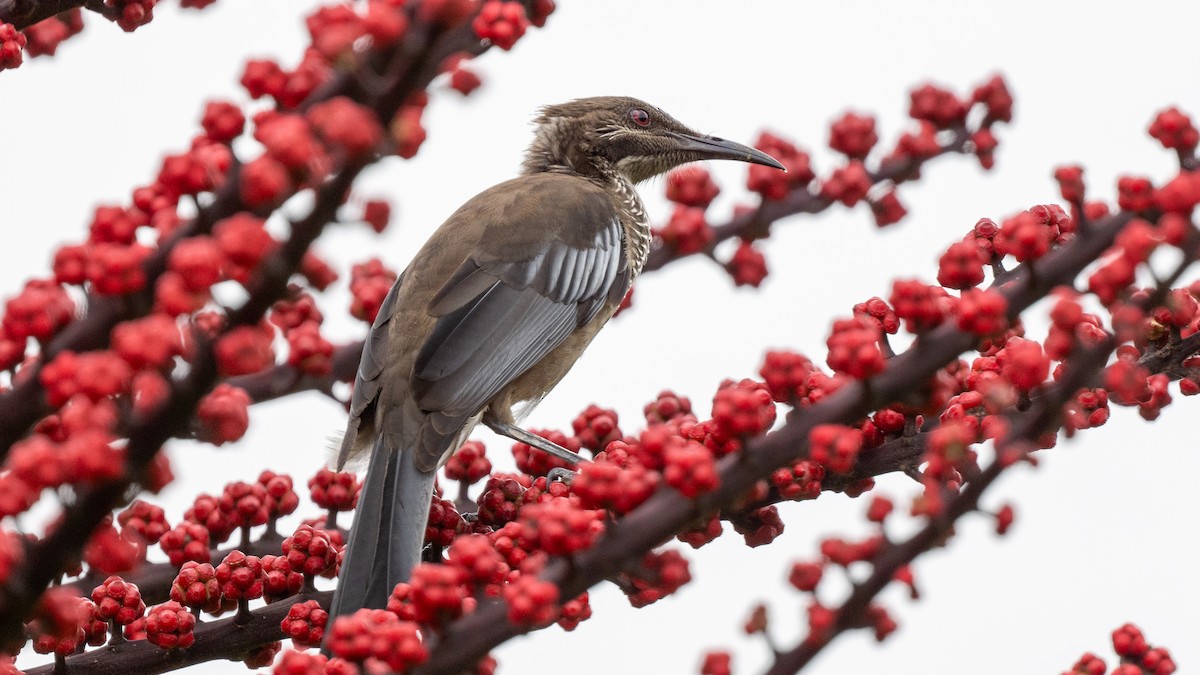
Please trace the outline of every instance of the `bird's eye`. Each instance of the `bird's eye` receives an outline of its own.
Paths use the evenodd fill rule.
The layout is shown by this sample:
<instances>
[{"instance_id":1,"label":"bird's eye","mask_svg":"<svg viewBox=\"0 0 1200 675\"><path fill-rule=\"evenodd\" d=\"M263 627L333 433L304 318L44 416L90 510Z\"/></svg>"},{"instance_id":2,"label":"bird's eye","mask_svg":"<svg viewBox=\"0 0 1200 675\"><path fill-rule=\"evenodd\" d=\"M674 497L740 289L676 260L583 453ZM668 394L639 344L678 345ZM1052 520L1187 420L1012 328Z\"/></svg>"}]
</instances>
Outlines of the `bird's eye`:
<instances>
[{"instance_id":1,"label":"bird's eye","mask_svg":"<svg viewBox=\"0 0 1200 675\"><path fill-rule=\"evenodd\" d=\"M632 121L639 126L646 127L650 125L650 116L644 109L632 109L629 114Z\"/></svg>"}]
</instances>

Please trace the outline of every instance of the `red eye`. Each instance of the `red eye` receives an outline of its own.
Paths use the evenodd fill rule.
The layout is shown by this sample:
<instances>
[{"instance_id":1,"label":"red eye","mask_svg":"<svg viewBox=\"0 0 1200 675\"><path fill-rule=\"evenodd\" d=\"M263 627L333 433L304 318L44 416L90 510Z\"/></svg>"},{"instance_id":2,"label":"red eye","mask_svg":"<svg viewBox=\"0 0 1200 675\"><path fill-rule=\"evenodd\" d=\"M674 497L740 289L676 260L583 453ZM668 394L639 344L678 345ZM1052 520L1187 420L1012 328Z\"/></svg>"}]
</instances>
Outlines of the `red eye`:
<instances>
[{"instance_id":1,"label":"red eye","mask_svg":"<svg viewBox=\"0 0 1200 675\"><path fill-rule=\"evenodd\" d=\"M642 127L647 127L650 123L650 115L645 110L639 109L632 109L629 114L632 121L636 124Z\"/></svg>"}]
</instances>

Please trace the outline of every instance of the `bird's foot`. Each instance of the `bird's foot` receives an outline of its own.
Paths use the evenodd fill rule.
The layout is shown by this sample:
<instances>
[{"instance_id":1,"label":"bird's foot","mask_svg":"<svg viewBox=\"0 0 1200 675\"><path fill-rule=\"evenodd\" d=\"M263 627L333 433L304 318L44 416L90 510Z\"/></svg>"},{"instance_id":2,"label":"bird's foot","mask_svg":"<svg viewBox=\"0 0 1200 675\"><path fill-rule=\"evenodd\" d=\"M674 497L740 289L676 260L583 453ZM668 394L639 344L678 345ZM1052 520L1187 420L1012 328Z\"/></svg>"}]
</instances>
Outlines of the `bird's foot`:
<instances>
[{"instance_id":1,"label":"bird's foot","mask_svg":"<svg viewBox=\"0 0 1200 675\"><path fill-rule=\"evenodd\" d=\"M493 431L514 440L525 443L573 465L578 464L586 459L585 458L557 444L511 424L492 419L485 419L484 423Z\"/></svg>"},{"instance_id":2,"label":"bird's foot","mask_svg":"<svg viewBox=\"0 0 1200 675\"><path fill-rule=\"evenodd\" d=\"M561 482L567 485L571 484L576 476L577 472L561 467L554 467L546 474L547 483Z\"/></svg>"}]
</instances>

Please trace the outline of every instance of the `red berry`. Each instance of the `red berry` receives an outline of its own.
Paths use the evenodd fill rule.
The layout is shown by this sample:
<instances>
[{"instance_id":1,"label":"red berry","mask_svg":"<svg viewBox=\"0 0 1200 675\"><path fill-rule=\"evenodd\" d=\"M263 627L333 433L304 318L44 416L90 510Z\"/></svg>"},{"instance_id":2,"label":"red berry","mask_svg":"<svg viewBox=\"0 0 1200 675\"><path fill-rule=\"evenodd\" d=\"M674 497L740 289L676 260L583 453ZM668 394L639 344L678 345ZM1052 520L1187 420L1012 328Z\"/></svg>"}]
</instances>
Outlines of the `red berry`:
<instances>
[{"instance_id":1,"label":"red berry","mask_svg":"<svg viewBox=\"0 0 1200 675\"><path fill-rule=\"evenodd\" d=\"M846 155L853 160L864 160L878 141L875 126L875 118L869 115L859 115L848 111L831 125L829 144L831 148Z\"/></svg>"},{"instance_id":2,"label":"red berry","mask_svg":"<svg viewBox=\"0 0 1200 675\"><path fill-rule=\"evenodd\" d=\"M701 252L712 242L714 235L705 218L705 213L703 209L677 205L666 225L656 233L665 243L672 247L681 255L686 255Z\"/></svg>"},{"instance_id":3,"label":"red berry","mask_svg":"<svg viewBox=\"0 0 1200 675\"><path fill-rule=\"evenodd\" d=\"M186 649L192 646L195 640L194 631L196 620L194 616L177 602L170 601L162 605L152 608L147 615L145 625L146 639L152 643L164 649Z\"/></svg>"},{"instance_id":4,"label":"red berry","mask_svg":"<svg viewBox=\"0 0 1200 675\"><path fill-rule=\"evenodd\" d=\"M915 119L927 121L933 124L939 129L946 129L964 123L967 111L967 105L952 93L946 90L931 84L927 84L912 91L909 115Z\"/></svg>"},{"instance_id":5,"label":"red berry","mask_svg":"<svg viewBox=\"0 0 1200 675\"><path fill-rule=\"evenodd\" d=\"M219 143L229 143L243 132L245 124L245 116L237 105L226 101L210 101L206 105L201 123L208 138Z\"/></svg>"},{"instance_id":6,"label":"red berry","mask_svg":"<svg viewBox=\"0 0 1200 675\"><path fill-rule=\"evenodd\" d=\"M1149 134L1160 142L1164 148L1176 150L1187 153L1193 152L1200 141L1200 133L1193 124L1189 116L1174 106L1158 113L1149 128Z\"/></svg>"},{"instance_id":7,"label":"red berry","mask_svg":"<svg viewBox=\"0 0 1200 675\"><path fill-rule=\"evenodd\" d=\"M710 173L702 167L696 166L686 166L668 173L667 180L666 195L667 199L681 205L703 209L707 208L720 192L719 188L712 179Z\"/></svg>"},{"instance_id":8,"label":"red berry","mask_svg":"<svg viewBox=\"0 0 1200 675\"><path fill-rule=\"evenodd\" d=\"M505 50L510 50L524 34L529 24L524 5L519 2L503 0L486 0L472 24L478 38L489 40L498 47Z\"/></svg>"},{"instance_id":9,"label":"red berry","mask_svg":"<svg viewBox=\"0 0 1200 675\"><path fill-rule=\"evenodd\" d=\"M762 132L753 145L758 149L772 156L787 168L787 173L766 166L752 165L748 168L747 189L760 194L767 200L782 200L792 189L802 189L808 186L815 177L808 154L799 149L789 141L768 132Z\"/></svg>"},{"instance_id":10,"label":"red berry","mask_svg":"<svg viewBox=\"0 0 1200 675\"><path fill-rule=\"evenodd\" d=\"M853 319L835 321L831 335L827 340L828 353L827 363L835 372L844 373L855 379L864 379L882 371L885 365L885 359L880 347L881 333L877 323L873 320L857 317Z\"/></svg>"},{"instance_id":11,"label":"red berry","mask_svg":"<svg viewBox=\"0 0 1200 675\"><path fill-rule=\"evenodd\" d=\"M145 610L138 587L134 584L129 583L117 576L110 576L92 591L91 598L96 604L98 616L107 621L112 621L119 625L127 625L142 616Z\"/></svg>"}]
</instances>

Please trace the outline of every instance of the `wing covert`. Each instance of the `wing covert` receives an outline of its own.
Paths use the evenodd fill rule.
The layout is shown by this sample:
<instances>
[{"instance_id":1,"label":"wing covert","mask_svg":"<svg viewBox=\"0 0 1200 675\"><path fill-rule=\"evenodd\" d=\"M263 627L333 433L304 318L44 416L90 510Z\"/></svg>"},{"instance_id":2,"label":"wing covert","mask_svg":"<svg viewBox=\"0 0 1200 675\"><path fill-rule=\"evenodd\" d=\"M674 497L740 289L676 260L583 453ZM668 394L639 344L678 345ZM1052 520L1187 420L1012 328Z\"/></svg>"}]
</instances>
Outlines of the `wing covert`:
<instances>
[{"instance_id":1,"label":"wing covert","mask_svg":"<svg viewBox=\"0 0 1200 675\"><path fill-rule=\"evenodd\" d=\"M590 203L590 222L556 224L564 232L545 237L540 247L523 251L523 256L479 252L464 261L430 302L429 313L440 318L416 358L413 374L413 392L422 410L465 416L476 413L504 387L560 345L572 332L591 321L612 296L622 297L629 283L621 223L612 207L607 201ZM498 234L504 232L504 223L488 229ZM583 238L581 229L591 235Z\"/></svg>"}]
</instances>

